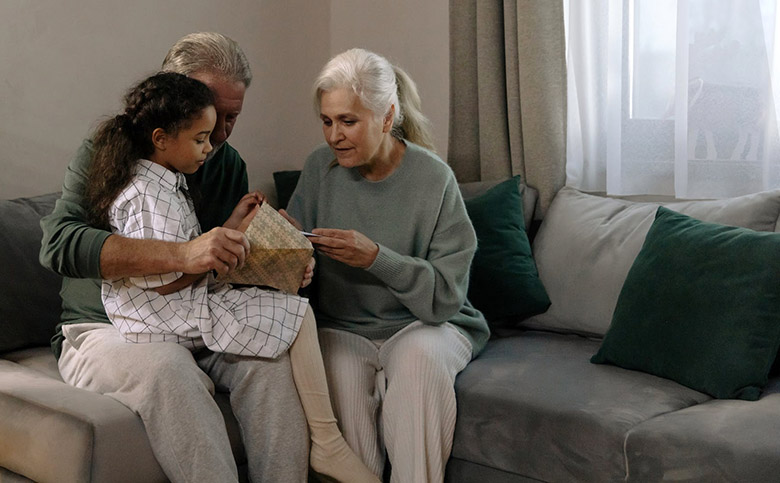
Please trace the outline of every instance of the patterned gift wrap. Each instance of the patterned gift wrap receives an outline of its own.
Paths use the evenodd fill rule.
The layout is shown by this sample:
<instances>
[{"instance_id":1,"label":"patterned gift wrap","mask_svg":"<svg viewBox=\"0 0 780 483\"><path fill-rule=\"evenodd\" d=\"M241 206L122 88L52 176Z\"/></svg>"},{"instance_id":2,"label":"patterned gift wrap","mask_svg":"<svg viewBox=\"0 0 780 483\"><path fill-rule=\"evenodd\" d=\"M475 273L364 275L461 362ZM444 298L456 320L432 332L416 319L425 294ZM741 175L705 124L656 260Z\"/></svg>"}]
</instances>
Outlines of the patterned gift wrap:
<instances>
[{"instance_id":1,"label":"patterned gift wrap","mask_svg":"<svg viewBox=\"0 0 780 483\"><path fill-rule=\"evenodd\" d=\"M313 253L312 243L266 202L259 206L246 218L252 218L245 231L250 244L250 252L243 267L234 271L226 277L220 277L219 280L231 283L272 287L288 293L296 294L299 288L306 268Z\"/></svg>"}]
</instances>

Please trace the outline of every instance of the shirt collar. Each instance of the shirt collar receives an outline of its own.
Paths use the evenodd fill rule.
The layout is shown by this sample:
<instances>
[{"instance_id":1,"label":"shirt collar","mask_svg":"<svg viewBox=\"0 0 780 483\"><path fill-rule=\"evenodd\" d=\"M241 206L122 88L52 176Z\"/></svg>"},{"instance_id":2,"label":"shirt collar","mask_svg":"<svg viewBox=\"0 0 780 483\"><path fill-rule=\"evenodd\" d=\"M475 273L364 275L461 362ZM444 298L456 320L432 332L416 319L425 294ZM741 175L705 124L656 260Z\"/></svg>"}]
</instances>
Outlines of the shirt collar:
<instances>
[{"instance_id":1,"label":"shirt collar","mask_svg":"<svg viewBox=\"0 0 780 483\"><path fill-rule=\"evenodd\" d=\"M174 172L154 162L144 159L139 159L137 165L136 174L144 176L156 181L165 188L175 191L182 189L187 190L188 188L184 175L180 172Z\"/></svg>"}]
</instances>

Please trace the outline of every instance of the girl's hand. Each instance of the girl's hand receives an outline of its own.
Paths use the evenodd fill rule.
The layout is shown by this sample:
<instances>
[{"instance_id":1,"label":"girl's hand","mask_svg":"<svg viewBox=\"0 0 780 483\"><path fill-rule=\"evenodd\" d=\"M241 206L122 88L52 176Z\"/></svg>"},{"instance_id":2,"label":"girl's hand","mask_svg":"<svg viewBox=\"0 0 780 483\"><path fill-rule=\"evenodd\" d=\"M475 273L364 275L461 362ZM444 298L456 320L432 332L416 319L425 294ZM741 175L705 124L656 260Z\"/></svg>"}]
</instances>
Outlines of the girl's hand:
<instances>
[{"instance_id":1,"label":"girl's hand","mask_svg":"<svg viewBox=\"0 0 780 483\"><path fill-rule=\"evenodd\" d=\"M300 288L304 288L311 284L313 277L315 264L315 260L312 256L305 270L303 278L301 284Z\"/></svg>"},{"instance_id":2,"label":"girl's hand","mask_svg":"<svg viewBox=\"0 0 780 483\"><path fill-rule=\"evenodd\" d=\"M311 232L319 236L308 238L318 251L335 260L357 268L367 268L372 265L378 255L379 249L377 244L361 233L354 230L326 229L317 228Z\"/></svg>"},{"instance_id":3,"label":"girl's hand","mask_svg":"<svg viewBox=\"0 0 780 483\"><path fill-rule=\"evenodd\" d=\"M254 191L243 196L234 209L230 217L223 225L225 228L238 229L245 217L257 206L261 205L266 199L265 195L258 191Z\"/></svg>"},{"instance_id":4,"label":"girl's hand","mask_svg":"<svg viewBox=\"0 0 780 483\"><path fill-rule=\"evenodd\" d=\"M298 230L302 230L302 226L300 222L299 222L288 214L285 209L280 209L279 212L282 216Z\"/></svg>"}]
</instances>

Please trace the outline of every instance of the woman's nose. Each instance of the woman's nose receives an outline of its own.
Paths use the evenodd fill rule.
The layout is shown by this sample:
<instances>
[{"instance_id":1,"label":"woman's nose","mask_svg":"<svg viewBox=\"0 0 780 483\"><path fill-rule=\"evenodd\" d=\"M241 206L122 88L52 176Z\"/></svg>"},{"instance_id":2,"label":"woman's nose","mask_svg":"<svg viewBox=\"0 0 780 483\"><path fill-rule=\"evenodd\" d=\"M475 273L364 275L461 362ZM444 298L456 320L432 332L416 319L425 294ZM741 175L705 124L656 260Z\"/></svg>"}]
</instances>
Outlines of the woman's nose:
<instances>
[{"instance_id":1,"label":"woman's nose","mask_svg":"<svg viewBox=\"0 0 780 483\"><path fill-rule=\"evenodd\" d=\"M330 130L329 134L330 140L333 143L341 139L342 135L341 130L335 125L333 125Z\"/></svg>"}]
</instances>

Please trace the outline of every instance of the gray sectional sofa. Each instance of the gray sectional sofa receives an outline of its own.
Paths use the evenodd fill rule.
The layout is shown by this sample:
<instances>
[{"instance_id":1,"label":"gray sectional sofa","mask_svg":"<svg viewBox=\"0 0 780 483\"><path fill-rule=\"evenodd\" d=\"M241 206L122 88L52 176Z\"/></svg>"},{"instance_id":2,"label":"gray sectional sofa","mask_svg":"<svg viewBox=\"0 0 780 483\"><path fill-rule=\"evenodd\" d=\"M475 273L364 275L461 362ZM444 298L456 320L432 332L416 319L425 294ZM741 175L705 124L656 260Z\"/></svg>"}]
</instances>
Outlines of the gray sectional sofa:
<instances>
[{"instance_id":1,"label":"gray sectional sofa","mask_svg":"<svg viewBox=\"0 0 780 483\"><path fill-rule=\"evenodd\" d=\"M771 377L757 401L718 399L665 378L609 365L592 364L589 359L598 351L610 323L624 282L652 223L658 204L597 197L566 188L558 192L532 244L540 277L552 302L547 312L524 320L490 341L486 349L457 378L458 415L454 445L447 476L449 482L592 481L652 481L741 482L780 481L780 377ZM763 231L780 231L780 190L725 200L671 203L666 206L699 219ZM662 284L666 281L648 278L647 284ZM780 297L780 278L773 296Z\"/></svg>"},{"instance_id":2,"label":"gray sectional sofa","mask_svg":"<svg viewBox=\"0 0 780 483\"><path fill-rule=\"evenodd\" d=\"M446 479L451 482L578 481L778 481L780 465L780 379L771 379L758 401L718 400L668 379L640 372L590 362L609 326L621 287L651 225L657 205L592 196L565 187L556 197L532 244L538 272L552 303L546 313L494 326L498 334L457 379L458 415L454 445ZM0 201L0 461L0 482L165 481L164 477L152 454L140 418L113 399L70 387L62 382L47 343L59 318L59 279L39 266L37 259L40 240L39 218L52 209L56 193L32 198ZM675 203L670 207L702 219L767 231L779 231L780 191L720 201ZM218 394L238 463L245 463L237 428L224 394ZM524 191L525 214L533 212L533 191Z\"/></svg>"}]
</instances>

